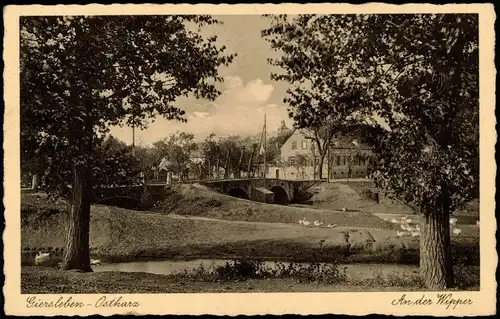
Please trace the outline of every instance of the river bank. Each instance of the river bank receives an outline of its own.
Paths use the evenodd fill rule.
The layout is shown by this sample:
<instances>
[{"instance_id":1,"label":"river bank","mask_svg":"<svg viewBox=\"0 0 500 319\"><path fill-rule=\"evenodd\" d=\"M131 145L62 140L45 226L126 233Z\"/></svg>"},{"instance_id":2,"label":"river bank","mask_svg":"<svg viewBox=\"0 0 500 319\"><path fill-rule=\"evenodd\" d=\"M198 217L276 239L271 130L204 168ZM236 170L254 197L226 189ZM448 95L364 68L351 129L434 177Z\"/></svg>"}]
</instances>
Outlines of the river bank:
<instances>
[{"instance_id":1,"label":"river bank","mask_svg":"<svg viewBox=\"0 0 500 319\"><path fill-rule=\"evenodd\" d=\"M167 205L161 206L155 211L134 211L110 206L96 205L91 206L90 235L90 255L106 264L94 267L95 273L87 274L63 271L47 267L33 267L35 254L39 251L49 252L57 258L62 258L65 241L69 204L63 201L56 201L34 194L23 194L21 203L22 289L27 293L102 293L155 292L159 293L186 292L367 291L419 290L418 277L415 270L419 262L419 239L410 237L396 238L394 225L370 213L346 212L255 203L209 192L199 193L189 187L182 202L171 206L177 214L167 211ZM313 263L330 262L366 269L352 273L348 279L325 284L314 281L325 276L310 269L302 270L302 274L309 278L310 282L302 282L292 278L245 279L244 281L213 280L215 274L202 271L196 276L181 276L162 270L162 263L173 264L181 272L200 259L239 259L243 257L251 260L286 261ZM453 237L452 246L458 272L462 277L463 289L477 289L479 285L479 251L478 228L474 225L461 225L464 233L459 237ZM296 223L302 216L310 220L318 219L326 223L339 222L335 228L304 226ZM396 269L413 269L407 274L388 276ZM331 276L333 272L327 271L326 276ZM370 268L369 264L378 264Z\"/></svg>"},{"instance_id":2,"label":"river bank","mask_svg":"<svg viewBox=\"0 0 500 319\"><path fill-rule=\"evenodd\" d=\"M163 275L144 272L101 271L90 273L82 273L71 271L65 271L47 267L23 266L21 270L21 293L25 294L30 293L37 294L52 293L90 293L101 294L110 293L114 294L127 293L224 293L247 292L341 292L372 291L376 292L385 291L427 291L422 285L418 277L411 268L402 271L394 274L388 274L383 271L359 276L354 273L344 279L331 283L325 283L320 281L302 280L295 278L240 279L234 280L209 280L201 278L200 274L196 276ZM475 291L479 290L479 281L454 290L466 290Z\"/></svg>"},{"instance_id":3,"label":"river bank","mask_svg":"<svg viewBox=\"0 0 500 319\"><path fill-rule=\"evenodd\" d=\"M397 238L393 225L376 216L349 212L320 212L298 208L249 202L219 194L200 193L191 202L191 206L203 206L214 195L219 201L227 200L227 207L209 213L216 215L218 211L227 211L232 219L218 219L211 216L195 216L168 214L165 210L158 212L135 211L109 206L95 205L91 206L90 235L91 257L108 262L118 262L175 259L187 260L200 258L217 259L248 257L274 260L311 261L350 263L390 263L419 265L419 239L410 237ZM21 239L23 264L28 265L38 251L49 251L55 255L62 255L66 233L65 225L68 217L69 205L62 201L53 201L30 194L22 194L21 217ZM468 265L479 265L479 243L477 226L463 225L464 233L459 237L454 237L452 243L454 255ZM344 221L335 228L301 226L297 222L301 212L316 214L310 218L323 218L326 222ZM269 222L258 220L265 213ZM248 215L244 209L251 209L253 213ZM261 211L253 205L260 204ZM195 190L189 189L191 195Z\"/></svg>"},{"instance_id":4,"label":"river bank","mask_svg":"<svg viewBox=\"0 0 500 319\"><path fill-rule=\"evenodd\" d=\"M106 206L92 206L90 233L90 245L92 257L109 262L120 262L144 260L214 258L234 258L243 256L276 260L311 261L333 261L345 263L382 263L419 264L419 241L414 238L390 238L391 231L385 230L339 227L334 229L301 227L297 225L217 221L212 221L184 218L177 218L166 215L140 213ZM49 251L56 255L61 255L65 244L64 212L53 212L49 215L22 226L21 240L23 260L28 265L38 251ZM464 237L453 241L454 256L464 258L467 264L479 264L479 244L472 238Z\"/></svg>"},{"instance_id":5,"label":"river bank","mask_svg":"<svg viewBox=\"0 0 500 319\"><path fill-rule=\"evenodd\" d=\"M53 268L35 267L21 267L21 293L43 294L48 293L86 293L103 294L110 293L114 294L131 293L221 293L248 292L308 292L375 291L413 291L416 287L371 287L367 285L339 284L334 285L307 283L301 283L291 279L271 279L267 280L257 279L252 279L244 281L218 282L199 281L194 279L178 280L176 277L145 273L123 272L107 272L81 273L62 271Z\"/></svg>"}]
</instances>

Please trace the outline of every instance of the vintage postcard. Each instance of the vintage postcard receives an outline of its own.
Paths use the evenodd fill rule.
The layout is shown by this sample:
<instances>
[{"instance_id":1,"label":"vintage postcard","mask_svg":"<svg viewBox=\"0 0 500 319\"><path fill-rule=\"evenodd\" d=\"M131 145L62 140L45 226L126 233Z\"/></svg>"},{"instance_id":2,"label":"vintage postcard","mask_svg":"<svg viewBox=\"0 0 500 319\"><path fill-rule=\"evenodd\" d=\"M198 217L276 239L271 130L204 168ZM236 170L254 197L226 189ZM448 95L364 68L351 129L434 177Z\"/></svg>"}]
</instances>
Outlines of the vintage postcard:
<instances>
[{"instance_id":1,"label":"vintage postcard","mask_svg":"<svg viewBox=\"0 0 500 319\"><path fill-rule=\"evenodd\" d=\"M4 11L4 149L5 231L3 235L5 268L5 313L12 315L213 314L217 315L310 314L474 316L496 314L495 186L496 164L494 32L495 12L492 4L402 5L370 3L361 5L339 4L311 4L163 5L7 6Z\"/></svg>"}]
</instances>

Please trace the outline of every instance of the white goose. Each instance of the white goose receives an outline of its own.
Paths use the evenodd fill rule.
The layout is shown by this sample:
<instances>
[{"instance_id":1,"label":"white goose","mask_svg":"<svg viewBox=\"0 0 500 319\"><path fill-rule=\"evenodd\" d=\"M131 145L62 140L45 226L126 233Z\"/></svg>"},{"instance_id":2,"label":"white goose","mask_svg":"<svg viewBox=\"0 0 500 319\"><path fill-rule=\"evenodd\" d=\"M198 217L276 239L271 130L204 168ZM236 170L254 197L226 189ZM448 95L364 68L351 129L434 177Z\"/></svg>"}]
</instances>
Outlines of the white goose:
<instances>
[{"instance_id":1,"label":"white goose","mask_svg":"<svg viewBox=\"0 0 500 319\"><path fill-rule=\"evenodd\" d=\"M303 225L308 226L312 223L311 222L307 220L304 220L303 223Z\"/></svg>"},{"instance_id":2,"label":"white goose","mask_svg":"<svg viewBox=\"0 0 500 319\"><path fill-rule=\"evenodd\" d=\"M396 223L394 224L399 223L399 221L395 219L393 219L392 218L391 223Z\"/></svg>"},{"instance_id":3,"label":"white goose","mask_svg":"<svg viewBox=\"0 0 500 319\"><path fill-rule=\"evenodd\" d=\"M397 231L397 235L398 237L402 237L409 236L410 234L409 232L405 231Z\"/></svg>"},{"instance_id":4,"label":"white goose","mask_svg":"<svg viewBox=\"0 0 500 319\"><path fill-rule=\"evenodd\" d=\"M458 236L462 233L462 229L458 228L454 228L453 230L453 234L457 236Z\"/></svg>"},{"instance_id":5,"label":"white goose","mask_svg":"<svg viewBox=\"0 0 500 319\"><path fill-rule=\"evenodd\" d=\"M451 225L455 225L457 223L458 219L453 217L449 219L449 221Z\"/></svg>"},{"instance_id":6,"label":"white goose","mask_svg":"<svg viewBox=\"0 0 500 319\"><path fill-rule=\"evenodd\" d=\"M38 252L35 258L35 265L37 265L38 266L47 264L51 259L50 253L51 252L47 253Z\"/></svg>"},{"instance_id":7,"label":"white goose","mask_svg":"<svg viewBox=\"0 0 500 319\"><path fill-rule=\"evenodd\" d=\"M96 260L92 259L90 261L90 265L101 265L101 261L100 260Z\"/></svg>"},{"instance_id":8,"label":"white goose","mask_svg":"<svg viewBox=\"0 0 500 319\"><path fill-rule=\"evenodd\" d=\"M337 226L337 224L328 224L327 227L329 228L333 228Z\"/></svg>"},{"instance_id":9,"label":"white goose","mask_svg":"<svg viewBox=\"0 0 500 319\"><path fill-rule=\"evenodd\" d=\"M314 225L319 227L319 226L323 225L323 222L321 222L317 220L315 222L314 220Z\"/></svg>"},{"instance_id":10,"label":"white goose","mask_svg":"<svg viewBox=\"0 0 500 319\"><path fill-rule=\"evenodd\" d=\"M407 224L402 224L401 226L401 230L402 229L405 231L412 231L412 227Z\"/></svg>"}]
</instances>

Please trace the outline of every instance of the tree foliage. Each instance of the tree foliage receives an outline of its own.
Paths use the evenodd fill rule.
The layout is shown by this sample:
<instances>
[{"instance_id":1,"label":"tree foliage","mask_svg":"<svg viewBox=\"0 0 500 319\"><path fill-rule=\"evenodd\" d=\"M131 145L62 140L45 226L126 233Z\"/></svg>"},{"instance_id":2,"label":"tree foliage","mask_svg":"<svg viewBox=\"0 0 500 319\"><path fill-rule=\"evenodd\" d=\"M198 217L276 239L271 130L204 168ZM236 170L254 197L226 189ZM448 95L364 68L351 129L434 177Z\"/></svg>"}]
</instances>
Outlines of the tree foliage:
<instances>
[{"instance_id":1,"label":"tree foliage","mask_svg":"<svg viewBox=\"0 0 500 319\"><path fill-rule=\"evenodd\" d=\"M271 19L271 27L262 31L262 35L269 43L271 48L282 53L280 58L267 60L270 64L282 69L285 73L271 73L271 79L286 82L291 85L283 102L289 105L289 116L294 120L296 128L303 129L307 138L315 143L315 148L320 157L319 176L322 176L322 168L324 159L330 147L333 136L352 123L355 118L363 111L363 104L355 103L353 97L359 94L353 82L346 81L343 76L345 66L337 62L336 58L345 53L345 48L332 41L332 37L338 38L342 27L336 27L334 16L323 16L301 15L291 21L286 15L267 16Z\"/></svg>"},{"instance_id":2,"label":"tree foliage","mask_svg":"<svg viewBox=\"0 0 500 319\"><path fill-rule=\"evenodd\" d=\"M95 159L92 176L94 185L104 185L108 186L117 185L129 185L140 181L139 177L142 170L139 159L133 155L131 147L111 136L110 136L104 140L100 146L96 147L94 156L92 157ZM67 180L70 180L71 176L67 176Z\"/></svg>"},{"instance_id":3,"label":"tree foliage","mask_svg":"<svg viewBox=\"0 0 500 319\"><path fill-rule=\"evenodd\" d=\"M332 116L381 127L371 140L378 154L378 181L388 194L404 201L423 214L424 227L421 243L421 268L429 288L440 288L453 285L448 217L461 203L478 197L479 184L478 29L478 15L470 14L419 15L415 14L384 15L303 15L293 18L283 15L271 17L271 27L262 33L269 40L272 48L283 51L283 57L270 62L284 69L285 74L273 74L274 79L286 81L296 86L288 91L287 101L292 109L290 114L300 128L315 127L319 120Z\"/></svg>"},{"instance_id":4,"label":"tree foliage","mask_svg":"<svg viewBox=\"0 0 500 319\"><path fill-rule=\"evenodd\" d=\"M21 69L21 141L23 154L28 162L39 154L46 154L50 189L61 191L68 182L72 183L72 206L68 234L67 247L62 265L64 269L79 269L90 272L88 241L89 224L96 148L111 125L131 125L144 128L148 119L159 115L171 120L185 121L184 111L176 106L175 102L178 97L193 94L196 98L215 99L220 93L214 84L223 80L218 74L219 67L228 65L234 56L224 54L225 48L215 46L216 37L205 38L190 29L187 24L199 28L219 22L209 16L200 15L150 16L29 16L21 17L20 25L21 43L20 65ZM60 184L56 175L69 175L69 179L62 176L66 183Z\"/></svg>"},{"instance_id":5,"label":"tree foliage","mask_svg":"<svg viewBox=\"0 0 500 319\"><path fill-rule=\"evenodd\" d=\"M214 99L220 93L213 84L222 81L217 69L232 62L233 55L224 55L225 47L215 47L216 36L207 39L185 27L189 23L201 27L219 22L208 16L194 16L126 16L54 17L22 17L21 22L21 136L25 158L33 157L35 153L51 154L53 167L59 168L61 162L77 162L88 154L88 150L83 150L84 140L89 138L85 127L90 126L94 138L100 133L106 133L111 125L133 124L137 127L146 126L147 119L159 115L171 119L185 121L184 111L175 106L175 98L192 93L198 98Z\"/></svg>"},{"instance_id":6,"label":"tree foliage","mask_svg":"<svg viewBox=\"0 0 500 319\"><path fill-rule=\"evenodd\" d=\"M231 176L242 177L242 173L248 171L248 164L252 155L252 149L256 141L250 136L244 137L237 135L233 135L225 137L221 137L217 138L215 134L210 134L201 145L201 148L204 160L202 167L202 171L208 176L208 171L217 172L220 167L224 170L224 177L227 178ZM253 161L256 162L258 158L256 153L253 154Z\"/></svg>"},{"instance_id":7,"label":"tree foliage","mask_svg":"<svg viewBox=\"0 0 500 319\"><path fill-rule=\"evenodd\" d=\"M194 135L190 133L180 132L176 132L162 140L154 143L154 147L161 158L165 160L165 167L161 167L163 168L176 173L180 176L190 167L192 155L197 149L197 145L194 140Z\"/></svg>"}]
</instances>

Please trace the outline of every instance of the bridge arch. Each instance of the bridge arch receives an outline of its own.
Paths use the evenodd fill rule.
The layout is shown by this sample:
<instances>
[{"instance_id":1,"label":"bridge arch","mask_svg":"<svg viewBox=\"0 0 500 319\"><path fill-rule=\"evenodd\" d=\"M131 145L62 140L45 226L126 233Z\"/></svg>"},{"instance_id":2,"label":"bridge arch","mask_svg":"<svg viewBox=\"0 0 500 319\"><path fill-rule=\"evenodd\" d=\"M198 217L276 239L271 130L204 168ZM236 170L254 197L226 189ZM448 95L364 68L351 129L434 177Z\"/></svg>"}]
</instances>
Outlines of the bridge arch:
<instances>
[{"instance_id":1,"label":"bridge arch","mask_svg":"<svg viewBox=\"0 0 500 319\"><path fill-rule=\"evenodd\" d=\"M277 204L285 204L290 202L290 199L288 194L284 188L281 186L277 185L270 188L270 189L274 194L274 203Z\"/></svg>"},{"instance_id":2,"label":"bridge arch","mask_svg":"<svg viewBox=\"0 0 500 319\"><path fill-rule=\"evenodd\" d=\"M249 200L250 198L247 192L243 188L239 187L233 187L228 190L227 193L230 196L239 198L248 199Z\"/></svg>"}]
</instances>

